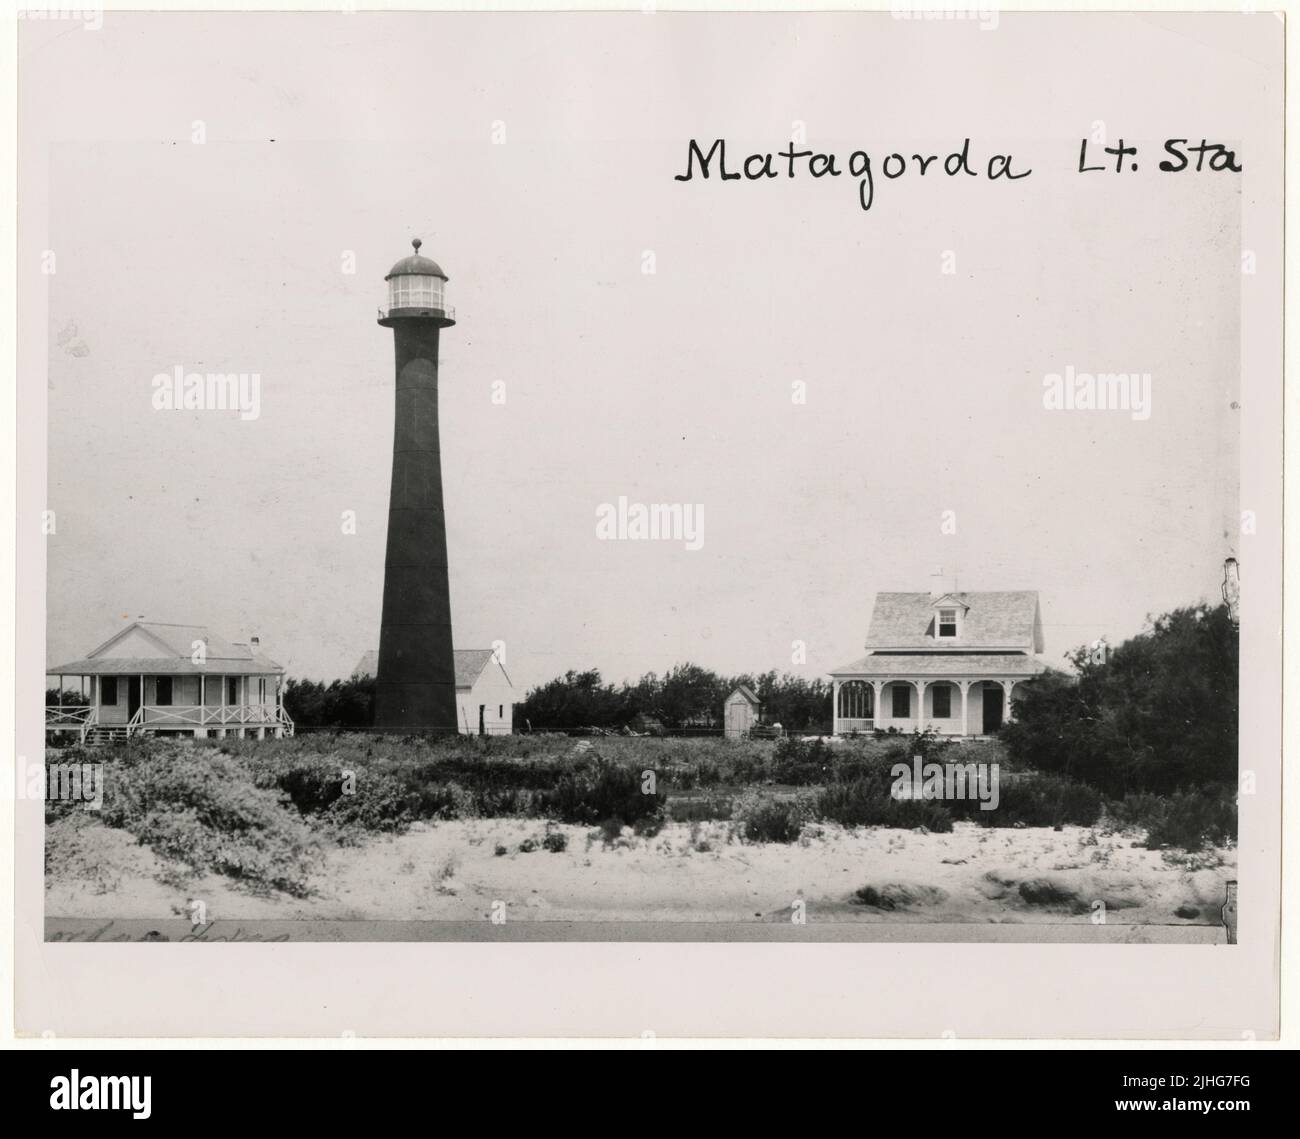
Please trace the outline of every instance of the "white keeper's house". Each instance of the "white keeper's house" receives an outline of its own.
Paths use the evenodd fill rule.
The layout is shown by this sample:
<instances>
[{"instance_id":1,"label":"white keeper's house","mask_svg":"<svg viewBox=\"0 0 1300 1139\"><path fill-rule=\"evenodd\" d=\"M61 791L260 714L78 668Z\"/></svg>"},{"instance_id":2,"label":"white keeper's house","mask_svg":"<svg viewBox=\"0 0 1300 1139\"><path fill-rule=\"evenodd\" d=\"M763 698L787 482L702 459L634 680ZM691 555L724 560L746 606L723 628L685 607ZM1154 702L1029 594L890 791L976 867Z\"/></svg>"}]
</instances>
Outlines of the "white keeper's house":
<instances>
[{"instance_id":1,"label":"white keeper's house","mask_svg":"<svg viewBox=\"0 0 1300 1139\"><path fill-rule=\"evenodd\" d=\"M261 652L258 637L244 643L227 641L203 627L137 620L78 660L51 665L47 671L47 684L59 691L59 702L46 707L46 736L71 734L91 743L141 734L257 737L293 735L293 723L281 704L284 669ZM82 696L72 702L63 697L73 677Z\"/></svg>"},{"instance_id":2,"label":"white keeper's house","mask_svg":"<svg viewBox=\"0 0 1300 1139\"><path fill-rule=\"evenodd\" d=\"M465 735L496 735L512 733L516 699L513 684L494 651L490 649L458 649L453 652L455 672L457 715L459 732ZM378 650L372 650L363 654L352 674L353 679L377 676Z\"/></svg>"},{"instance_id":3,"label":"white keeper's house","mask_svg":"<svg viewBox=\"0 0 1300 1139\"><path fill-rule=\"evenodd\" d=\"M1022 694L1024 682L1048 669L1039 656L1043 650L1042 625L1037 591L989 592L944 592L938 584L927 593L877 593L862 659L833 670L833 731L836 735L883 730L932 730L943 735L976 736L993 734L1011 717L1011 702Z\"/></svg>"}]
</instances>

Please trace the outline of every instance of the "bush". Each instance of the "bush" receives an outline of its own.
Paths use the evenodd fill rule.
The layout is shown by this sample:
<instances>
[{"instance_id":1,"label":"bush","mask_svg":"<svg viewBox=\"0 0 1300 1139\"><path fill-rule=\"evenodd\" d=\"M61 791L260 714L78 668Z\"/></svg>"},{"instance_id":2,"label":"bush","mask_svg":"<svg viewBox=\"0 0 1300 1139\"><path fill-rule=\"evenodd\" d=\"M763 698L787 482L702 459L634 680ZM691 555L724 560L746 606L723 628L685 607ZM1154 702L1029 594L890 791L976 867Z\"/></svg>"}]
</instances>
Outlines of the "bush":
<instances>
[{"instance_id":1,"label":"bush","mask_svg":"<svg viewBox=\"0 0 1300 1139\"><path fill-rule=\"evenodd\" d=\"M343 832L404 832L414 819L421 816L422 797L391 776L379 771L362 771L357 773L351 792L342 794L332 800L321 820Z\"/></svg>"},{"instance_id":2,"label":"bush","mask_svg":"<svg viewBox=\"0 0 1300 1139\"><path fill-rule=\"evenodd\" d=\"M1142 828L1147 831L1144 845L1149 849L1175 847L1191 852L1199 851L1208 845L1217 846L1235 840L1237 831L1237 804L1231 791L1216 786L1190 791L1179 791L1167 796L1133 794L1107 806L1108 816L1119 825Z\"/></svg>"},{"instance_id":3,"label":"bush","mask_svg":"<svg viewBox=\"0 0 1300 1139\"><path fill-rule=\"evenodd\" d=\"M813 817L808 801L798 798L779 798L757 794L751 794L738 799L733 809L733 817L739 833L747 842L773 842L789 844L797 841L804 826Z\"/></svg>"},{"instance_id":4,"label":"bush","mask_svg":"<svg viewBox=\"0 0 1300 1139\"><path fill-rule=\"evenodd\" d=\"M1096 660L1082 647L1072 655L1078 676L1048 672L1025 683L1015 704L1015 717L999 733L1014 759L1028 767L1081 778L1116 799L1137 791L1169 794L1186 787L1236 786L1238 739L1238 630L1226 605L1199 605L1167 613L1152 620L1148 629L1113 649L1105 660Z\"/></svg>"},{"instance_id":5,"label":"bush","mask_svg":"<svg viewBox=\"0 0 1300 1139\"><path fill-rule=\"evenodd\" d=\"M566 850L568 843L567 835L561 831L549 831L545 836L542 844L545 850L554 853L559 853Z\"/></svg>"},{"instance_id":6,"label":"bush","mask_svg":"<svg viewBox=\"0 0 1300 1139\"><path fill-rule=\"evenodd\" d=\"M196 753L180 748L164 749L131 765L115 765L107 778L102 820L106 825L124 829L162 856L179 861L195 873L217 872L242 881L258 889L274 888L299 896L307 894L309 876L319 863L320 851L310 831L294 815L283 810L278 793L254 786L249 770L237 760L205 749Z\"/></svg>"},{"instance_id":7,"label":"bush","mask_svg":"<svg viewBox=\"0 0 1300 1139\"><path fill-rule=\"evenodd\" d=\"M543 806L561 822L591 824L614 818L626 825L633 825L644 819L662 819L667 794L656 785L652 793L644 792L641 772L629 766L621 766L597 756L591 762L563 775L552 791L542 796Z\"/></svg>"},{"instance_id":8,"label":"bush","mask_svg":"<svg viewBox=\"0 0 1300 1139\"><path fill-rule=\"evenodd\" d=\"M891 782L878 772L850 782L835 784L823 790L816 801L816 814L818 818L848 827L872 825L908 829L923 826L933 832L950 832L953 828L952 815L945 804L937 800L895 799L891 793Z\"/></svg>"},{"instance_id":9,"label":"bush","mask_svg":"<svg viewBox=\"0 0 1300 1139\"><path fill-rule=\"evenodd\" d=\"M1065 777L1040 773L1033 773L1001 779L999 783L999 802L995 809L985 810L976 799L956 801L952 805L955 815L989 826L1009 827L1018 824L1039 827L1065 825L1091 826L1096 823L1101 814L1103 803L1100 793L1086 785Z\"/></svg>"},{"instance_id":10,"label":"bush","mask_svg":"<svg viewBox=\"0 0 1300 1139\"><path fill-rule=\"evenodd\" d=\"M771 777L775 783L797 786L823 783L829 778L832 766L831 750L820 737L811 741L788 736L776 741L771 764Z\"/></svg>"}]
</instances>

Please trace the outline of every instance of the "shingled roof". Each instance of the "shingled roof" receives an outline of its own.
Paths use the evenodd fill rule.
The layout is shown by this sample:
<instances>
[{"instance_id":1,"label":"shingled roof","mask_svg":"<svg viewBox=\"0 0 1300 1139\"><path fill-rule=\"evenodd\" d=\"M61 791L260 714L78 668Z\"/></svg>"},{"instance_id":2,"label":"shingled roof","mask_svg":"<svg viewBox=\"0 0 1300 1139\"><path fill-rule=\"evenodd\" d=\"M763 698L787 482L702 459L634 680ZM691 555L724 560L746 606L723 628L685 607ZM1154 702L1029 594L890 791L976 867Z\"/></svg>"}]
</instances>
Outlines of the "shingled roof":
<instances>
[{"instance_id":1,"label":"shingled roof","mask_svg":"<svg viewBox=\"0 0 1300 1139\"><path fill-rule=\"evenodd\" d=\"M457 688L471 688L494 656L494 651L490 649L454 650L455 682ZM370 650L363 654L352 673L352 679L359 679L376 676L378 668L378 650Z\"/></svg>"},{"instance_id":2,"label":"shingled roof","mask_svg":"<svg viewBox=\"0 0 1300 1139\"><path fill-rule=\"evenodd\" d=\"M883 592L877 593L865 646L869 650L929 649L933 651L1011 649L1027 652L1042 652L1042 635L1037 591L982 592L949 593L942 600L946 602L958 602L965 607L960 639L937 642L934 636L937 598L926 592Z\"/></svg>"},{"instance_id":3,"label":"shingled roof","mask_svg":"<svg viewBox=\"0 0 1300 1139\"><path fill-rule=\"evenodd\" d=\"M283 667L247 643L231 642L211 632L204 626L172 624L150 621L135 621L95 648L84 658L49 666L46 675L89 675L144 674L270 675L283 673ZM149 655L118 656L111 653L113 646L133 632L139 633L152 651ZM200 663L193 660L196 641L204 645L204 658Z\"/></svg>"}]
</instances>

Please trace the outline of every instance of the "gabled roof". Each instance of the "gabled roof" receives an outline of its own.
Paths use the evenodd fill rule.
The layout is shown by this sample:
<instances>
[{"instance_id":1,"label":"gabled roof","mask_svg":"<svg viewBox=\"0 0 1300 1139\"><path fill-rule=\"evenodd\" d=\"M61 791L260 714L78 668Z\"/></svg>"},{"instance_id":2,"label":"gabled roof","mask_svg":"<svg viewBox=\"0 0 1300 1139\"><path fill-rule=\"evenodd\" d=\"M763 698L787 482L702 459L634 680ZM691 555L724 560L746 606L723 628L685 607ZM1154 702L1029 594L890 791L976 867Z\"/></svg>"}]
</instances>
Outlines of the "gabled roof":
<instances>
[{"instance_id":1,"label":"gabled roof","mask_svg":"<svg viewBox=\"0 0 1300 1139\"><path fill-rule=\"evenodd\" d=\"M1008 648L1031 652L1042 652L1042 634L1037 591L988 592L977 591L946 594L952 602L966 607L959 640L943 642L943 648L983 649ZM936 648L933 626L936 602L929 592L883 592L877 593L865 646L868 650Z\"/></svg>"},{"instance_id":2,"label":"gabled roof","mask_svg":"<svg viewBox=\"0 0 1300 1139\"><path fill-rule=\"evenodd\" d=\"M494 650L486 649L455 650L454 658L457 687L470 688L476 683L483 671L494 658Z\"/></svg>"},{"instance_id":3,"label":"gabled roof","mask_svg":"<svg viewBox=\"0 0 1300 1139\"><path fill-rule=\"evenodd\" d=\"M248 644L229 641L211 632L204 626L171 624L151 621L135 621L113 635L81 659L50 666L46 675L105 675L139 673L231 675L262 675L283 673L283 667ZM128 637L151 651L146 657L137 651L131 655L117 655L112 650ZM196 642L203 644L205 659L199 664L193 660Z\"/></svg>"},{"instance_id":4,"label":"gabled roof","mask_svg":"<svg viewBox=\"0 0 1300 1139\"><path fill-rule=\"evenodd\" d=\"M735 696L739 694L748 702L756 706L761 705L761 700L748 686L741 684L730 695L727 699L727 703Z\"/></svg>"},{"instance_id":5,"label":"gabled roof","mask_svg":"<svg viewBox=\"0 0 1300 1139\"><path fill-rule=\"evenodd\" d=\"M949 593L941 596L931 601L931 608L961 608L968 611L969 606L960 594Z\"/></svg>"},{"instance_id":6,"label":"gabled roof","mask_svg":"<svg viewBox=\"0 0 1300 1139\"><path fill-rule=\"evenodd\" d=\"M488 649L454 650L455 683L457 688L472 688L494 656L494 650ZM376 676L378 669L378 650L371 650L364 653L351 674L353 679ZM506 673L506 680L513 685Z\"/></svg>"}]
</instances>

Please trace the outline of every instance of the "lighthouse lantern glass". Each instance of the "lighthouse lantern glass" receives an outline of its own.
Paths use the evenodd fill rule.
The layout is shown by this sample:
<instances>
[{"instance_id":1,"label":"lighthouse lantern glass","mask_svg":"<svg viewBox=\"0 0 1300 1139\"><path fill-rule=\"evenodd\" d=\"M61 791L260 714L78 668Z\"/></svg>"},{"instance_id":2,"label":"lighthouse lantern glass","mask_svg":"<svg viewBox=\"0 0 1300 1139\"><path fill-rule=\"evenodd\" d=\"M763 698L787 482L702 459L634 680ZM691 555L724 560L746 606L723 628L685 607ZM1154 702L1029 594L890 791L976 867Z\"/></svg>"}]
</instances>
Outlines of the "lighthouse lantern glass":
<instances>
[{"instance_id":1,"label":"lighthouse lantern glass","mask_svg":"<svg viewBox=\"0 0 1300 1139\"><path fill-rule=\"evenodd\" d=\"M440 311L445 309L443 290L444 282L441 278L427 275L397 275L389 279L389 309L435 309Z\"/></svg>"}]
</instances>

